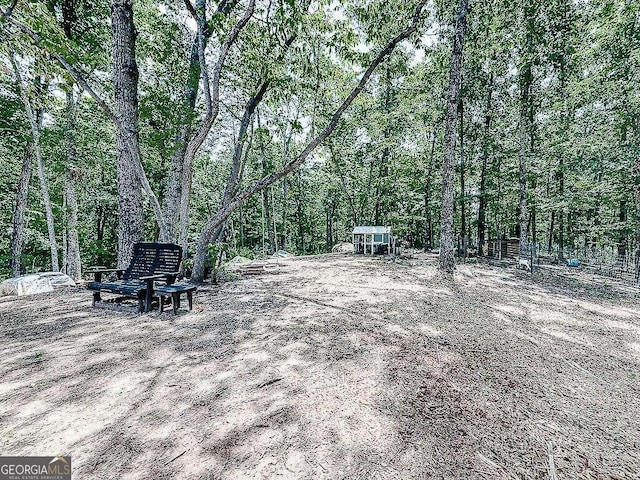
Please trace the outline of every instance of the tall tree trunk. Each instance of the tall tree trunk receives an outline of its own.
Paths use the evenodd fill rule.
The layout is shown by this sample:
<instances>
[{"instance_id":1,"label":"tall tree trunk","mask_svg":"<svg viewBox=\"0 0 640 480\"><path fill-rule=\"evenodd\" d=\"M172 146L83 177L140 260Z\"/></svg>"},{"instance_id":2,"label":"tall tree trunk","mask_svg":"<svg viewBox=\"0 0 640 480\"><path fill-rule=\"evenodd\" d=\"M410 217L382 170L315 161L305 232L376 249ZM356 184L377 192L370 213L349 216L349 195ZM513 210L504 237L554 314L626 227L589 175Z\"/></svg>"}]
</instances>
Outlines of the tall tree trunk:
<instances>
[{"instance_id":1,"label":"tall tree trunk","mask_svg":"<svg viewBox=\"0 0 640 480\"><path fill-rule=\"evenodd\" d=\"M492 106L493 78L493 73L491 73L488 82L487 97L485 113L482 149L482 162L480 178L480 189L478 215L477 233L478 241L478 255L482 255L482 250L486 237L486 212L488 200L487 197L487 189L486 185L487 179L487 171L489 156L489 147L491 120Z\"/></svg>"},{"instance_id":2,"label":"tall tree trunk","mask_svg":"<svg viewBox=\"0 0 640 480\"><path fill-rule=\"evenodd\" d=\"M306 254L306 244L304 224L305 222L303 192L303 181L299 169L296 173L297 185L296 192L294 196L296 204L296 220L298 228L298 246L302 254Z\"/></svg>"},{"instance_id":3,"label":"tall tree trunk","mask_svg":"<svg viewBox=\"0 0 640 480\"><path fill-rule=\"evenodd\" d=\"M36 154L37 168L45 210L46 220L49 240L50 244L51 260L51 267L52 271L59 271L58 247L55 232L55 223L45 170L44 160L42 154L40 144L39 127L34 124L33 126L34 132L34 149Z\"/></svg>"},{"instance_id":4,"label":"tall tree trunk","mask_svg":"<svg viewBox=\"0 0 640 480\"><path fill-rule=\"evenodd\" d=\"M535 248L537 244L537 213L535 197L536 182L534 179L531 189L534 193L532 196L531 207L531 211L529 220L531 235L531 244L532 248Z\"/></svg>"},{"instance_id":5,"label":"tall tree trunk","mask_svg":"<svg viewBox=\"0 0 640 480\"><path fill-rule=\"evenodd\" d=\"M527 229L529 217L528 216L527 193L528 187L527 181L530 138L531 133L529 124L530 104L530 97L532 82L532 67L528 62L523 68L520 74L520 97L519 142L519 193L518 220L520 247L524 251L528 246L528 234Z\"/></svg>"},{"instance_id":6,"label":"tall tree trunk","mask_svg":"<svg viewBox=\"0 0 640 480\"><path fill-rule=\"evenodd\" d=\"M452 273L455 267L454 250L454 236L453 232L454 218L455 176L456 127L462 68L464 39L467 22L468 0L460 0L456 18L449 78L448 99L446 118L445 146L442 172L443 176L440 250L439 267L443 272Z\"/></svg>"},{"instance_id":7,"label":"tall tree trunk","mask_svg":"<svg viewBox=\"0 0 640 480\"><path fill-rule=\"evenodd\" d=\"M59 271L59 266L58 251L52 206L50 198L43 157L40 142L40 133L42 121L42 112L33 110L31 102L27 92L27 88L23 81L21 73L12 53L11 60L20 90L22 99L30 126L32 135L33 149L36 157L37 165L37 172L40 184L44 207L50 245L51 263L51 271ZM41 88L38 80L36 80L36 87Z\"/></svg>"},{"instance_id":8,"label":"tall tree trunk","mask_svg":"<svg viewBox=\"0 0 640 480\"><path fill-rule=\"evenodd\" d=\"M458 104L460 115L460 127L459 131L460 145L460 186L461 192L460 196L461 216L460 244L462 256L466 259L467 253L467 241L465 237L467 224L466 223L466 213L465 190L465 168L464 145L464 102L461 98Z\"/></svg>"},{"instance_id":9,"label":"tall tree trunk","mask_svg":"<svg viewBox=\"0 0 640 480\"><path fill-rule=\"evenodd\" d=\"M65 174L65 243L63 250L63 263L66 274L76 281L81 280L81 262L78 235L78 205L76 187L77 165L77 156L75 136L76 132L76 114L73 82L69 82L68 89L66 93L66 129L65 133L66 143L66 154L67 158ZM66 38L74 40L74 30L77 19L74 0L62 0L62 25Z\"/></svg>"},{"instance_id":10,"label":"tall tree trunk","mask_svg":"<svg viewBox=\"0 0 640 480\"><path fill-rule=\"evenodd\" d=\"M128 266L133 254L133 244L144 239L144 210L140 186L128 147L127 139L138 152L138 69L136 60L135 45L136 34L133 17L132 0L112 0L111 5L113 78L115 111L123 127L123 134L116 134L118 191L118 268L124 269Z\"/></svg>"},{"instance_id":11,"label":"tall tree trunk","mask_svg":"<svg viewBox=\"0 0 640 480\"><path fill-rule=\"evenodd\" d=\"M557 214L558 222L558 243L559 251L558 256L561 261L564 257L564 224L565 180L564 174L565 166L565 152L560 150L557 173L556 177L558 182L558 199L560 203ZM561 121L561 134L563 138L566 138L568 127L567 97L566 88L566 55L562 55L560 61L560 70L559 74L560 86L560 94L562 102Z\"/></svg>"},{"instance_id":12,"label":"tall tree trunk","mask_svg":"<svg viewBox=\"0 0 640 480\"><path fill-rule=\"evenodd\" d=\"M432 134L430 155L428 161L427 173L425 185L424 200L425 215L424 220L424 251L429 251L433 248L432 225L431 200L432 180L436 138L437 138L437 129L434 127Z\"/></svg>"},{"instance_id":13,"label":"tall tree trunk","mask_svg":"<svg viewBox=\"0 0 640 480\"><path fill-rule=\"evenodd\" d=\"M636 116L631 116L633 138L633 150L635 154L633 170L634 189L635 211L635 257L637 263L640 256L640 119ZM638 264L640 267L640 262Z\"/></svg>"},{"instance_id":14,"label":"tall tree trunk","mask_svg":"<svg viewBox=\"0 0 640 480\"><path fill-rule=\"evenodd\" d=\"M195 9L191 12L197 20L198 30L191 49L191 55L189 59L189 71L182 99L181 123L175 142L175 150L172 156L163 209L166 228L161 234L160 241L171 242L176 242L176 237L184 249L184 255L188 253L189 200L191 188L191 170L192 162L195 151L187 153L192 134L196 103L201 74L205 83L209 81L208 73L204 75L201 60L205 58L205 52L213 31L209 26L206 19L207 0L196 0ZM209 93L210 115L217 115L217 82L220 78L219 69L214 69L213 99ZM224 0L218 3L217 15L228 16L237 2ZM183 193L183 187L189 191ZM191 6L190 1L185 4Z\"/></svg>"},{"instance_id":15,"label":"tall tree trunk","mask_svg":"<svg viewBox=\"0 0 640 480\"><path fill-rule=\"evenodd\" d=\"M21 256L24 243L24 229L26 222L26 218L25 214L28 202L28 192L32 169L32 164L33 144L29 143L25 149L21 171L17 189L16 200L13 215L13 228L11 241L10 264L11 272L12 276L18 276L22 273Z\"/></svg>"},{"instance_id":16,"label":"tall tree trunk","mask_svg":"<svg viewBox=\"0 0 640 480\"><path fill-rule=\"evenodd\" d=\"M231 47L249 21L254 12L255 0L250 0L241 18L228 35L222 46L212 73L211 86L209 82L209 75L206 63L205 51L206 45L205 41L207 28L204 8L196 17L198 26L198 53L207 112L203 121L187 145L182 163L182 174L180 190L179 233L179 242L183 247L183 251L186 256L188 252L189 209L191 197L192 179L192 170L194 158L207 136L219 112L220 78L225 59ZM222 225L216 225L216 229L210 233L213 238L218 238L221 232ZM203 266L206 256L206 245L199 253ZM218 7L223 9L229 7L228 2L222 2ZM197 272L204 272L203 268Z\"/></svg>"},{"instance_id":17,"label":"tall tree trunk","mask_svg":"<svg viewBox=\"0 0 640 480\"><path fill-rule=\"evenodd\" d=\"M64 264L66 268L66 273L75 281L81 280L81 264L80 249L78 235L78 205L76 188L77 164L77 155L75 139L76 124L75 119L75 104L73 92L73 85L69 85L69 90L66 95L67 109L67 123L65 132L67 148L67 161L65 177L66 221L66 248L64 254Z\"/></svg>"},{"instance_id":18,"label":"tall tree trunk","mask_svg":"<svg viewBox=\"0 0 640 480\"><path fill-rule=\"evenodd\" d=\"M388 63L385 74L384 108L386 123L384 129L384 145L378 172L378 178L376 184L374 216L374 225L382 225L386 216L385 206L387 202L387 190L385 187L387 180L389 165L388 167L390 152L389 143L390 131L391 83L391 70Z\"/></svg>"},{"instance_id":19,"label":"tall tree trunk","mask_svg":"<svg viewBox=\"0 0 640 480\"><path fill-rule=\"evenodd\" d=\"M549 253L551 252L553 245L554 224L555 222L555 210L552 210L551 213L550 224L548 238L548 245L547 249Z\"/></svg>"},{"instance_id":20,"label":"tall tree trunk","mask_svg":"<svg viewBox=\"0 0 640 480\"><path fill-rule=\"evenodd\" d=\"M621 199L619 207L619 215L620 229L618 235L618 241L617 252L619 260L622 261L627 254L628 246L628 239L626 227L626 223L628 220L628 208L626 199Z\"/></svg>"},{"instance_id":21,"label":"tall tree trunk","mask_svg":"<svg viewBox=\"0 0 640 480\"><path fill-rule=\"evenodd\" d=\"M184 162L188 141L191 135L200 78L202 71L200 61L200 47L205 51L212 32L205 22L202 33L198 32L194 39L191 49L188 74L182 98L180 126L175 141L175 149L171 159L171 167L167 181L167 186L163 203L166 229L163 237L159 240L167 242L175 242L178 234L178 224L180 213L181 194L184 169ZM207 0L197 0L195 7L196 18L205 19ZM218 12L226 14L226 2L222 2L225 6L218 8Z\"/></svg>"},{"instance_id":22,"label":"tall tree trunk","mask_svg":"<svg viewBox=\"0 0 640 480\"><path fill-rule=\"evenodd\" d=\"M275 237L274 233L273 220L271 212L271 208L270 195L269 188L265 188L262 192L263 202L263 207L266 226L267 232L267 253L271 256L275 251ZM266 165L263 157L262 163L263 171L264 173L266 170Z\"/></svg>"},{"instance_id":23,"label":"tall tree trunk","mask_svg":"<svg viewBox=\"0 0 640 480\"><path fill-rule=\"evenodd\" d=\"M565 231L564 212L565 207L564 204L564 157L562 154L560 157L558 171L558 197L561 203L557 213L558 225L558 256L561 261L564 257L565 240L564 231Z\"/></svg>"}]
</instances>

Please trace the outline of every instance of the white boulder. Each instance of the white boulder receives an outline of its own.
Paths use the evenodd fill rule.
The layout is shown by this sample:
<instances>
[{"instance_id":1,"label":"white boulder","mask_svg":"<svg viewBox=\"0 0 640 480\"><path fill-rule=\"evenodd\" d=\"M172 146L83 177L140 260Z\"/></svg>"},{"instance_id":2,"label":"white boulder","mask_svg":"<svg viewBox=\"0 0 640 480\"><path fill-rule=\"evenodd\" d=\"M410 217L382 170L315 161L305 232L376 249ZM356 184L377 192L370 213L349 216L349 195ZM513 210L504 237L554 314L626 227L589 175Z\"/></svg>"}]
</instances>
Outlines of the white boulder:
<instances>
[{"instance_id":1,"label":"white boulder","mask_svg":"<svg viewBox=\"0 0 640 480\"><path fill-rule=\"evenodd\" d=\"M0 296L11 295L15 295L20 296L54 291L54 287L67 286L75 286L75 282L67 275L59 272L40 272L40 273L25 275L8 279L0 284Z\"/></svg>"}]
</instances>

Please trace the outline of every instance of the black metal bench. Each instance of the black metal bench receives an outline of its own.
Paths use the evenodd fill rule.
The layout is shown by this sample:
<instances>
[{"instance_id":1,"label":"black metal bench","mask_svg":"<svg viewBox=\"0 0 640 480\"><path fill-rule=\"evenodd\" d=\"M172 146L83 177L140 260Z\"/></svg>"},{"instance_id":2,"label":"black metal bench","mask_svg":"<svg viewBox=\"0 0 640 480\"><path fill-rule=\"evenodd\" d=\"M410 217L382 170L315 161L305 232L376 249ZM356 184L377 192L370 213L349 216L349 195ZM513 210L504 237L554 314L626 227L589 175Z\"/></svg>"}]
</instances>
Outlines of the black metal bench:
<instances>
[{"instance_id":1,"label":"black metal bench","mask_svg":"<svg viewBox=\"0 0 640 480\"><path fill-rule=\"evenodd\" d=\"M161 281L168 285L174 284L178 274L182 256L182 249L179 245L156 243L136 243L134 247L133 257L129 266L126 270L99 268L88 272L94 274L94 282L88 283L87 288L94 291L93 298L93 306L99 306L107 301L102 301L101 294L105 292L120 295L107 303L119 302L124 299L129 298L138 299L138 312L147 312L151 310L154 293L154 282ZM115 272L117 280L102 282L102 275Z\"/></svg>"},{"instance_id":2,"label":"black metal bench","mask_svg":"<svg viewBox=\"0 0 640 480\"><path fill-rule=\"evenodd\" d=\"M177 310L180 306L180 298L181 294L186 293L189 310L192 310L193 300L193 292L196 291L196 286L188 284L181 283L179 284L174 284L164 285L156 288L155 292L160 298L160 311L164 312L164 303L163 299L170 297L173 309L173 313L177 315Z\"/></svg>"}]
</instances>

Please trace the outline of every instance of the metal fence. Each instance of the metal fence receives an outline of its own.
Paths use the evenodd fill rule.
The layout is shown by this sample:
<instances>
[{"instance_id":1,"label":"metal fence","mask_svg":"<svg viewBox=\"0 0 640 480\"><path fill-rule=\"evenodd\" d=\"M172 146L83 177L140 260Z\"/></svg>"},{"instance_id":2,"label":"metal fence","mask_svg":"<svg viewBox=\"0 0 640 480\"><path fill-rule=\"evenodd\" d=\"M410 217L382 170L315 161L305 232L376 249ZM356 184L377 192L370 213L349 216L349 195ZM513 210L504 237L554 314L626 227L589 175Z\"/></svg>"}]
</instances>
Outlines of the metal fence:
<instances>
[{"instance_id":1,"label":"metal fence","mask_svg":"<svg viewBox=\"0 0 640 480\"><path fill-rule=\"evenodd\" d=\"M577 267L587 272L614 278L628 284L635 285L640 284L640 259L634 254L630 253L623 255L619 255L615 247L596 248L592 247L572 248L563 249L561 253L557 248L550 251L542 246L537 246L535 263L539 265L547 263L556 263L560 265L570 265L572 260L577 263Z\"/></svg>"}]
</instances>

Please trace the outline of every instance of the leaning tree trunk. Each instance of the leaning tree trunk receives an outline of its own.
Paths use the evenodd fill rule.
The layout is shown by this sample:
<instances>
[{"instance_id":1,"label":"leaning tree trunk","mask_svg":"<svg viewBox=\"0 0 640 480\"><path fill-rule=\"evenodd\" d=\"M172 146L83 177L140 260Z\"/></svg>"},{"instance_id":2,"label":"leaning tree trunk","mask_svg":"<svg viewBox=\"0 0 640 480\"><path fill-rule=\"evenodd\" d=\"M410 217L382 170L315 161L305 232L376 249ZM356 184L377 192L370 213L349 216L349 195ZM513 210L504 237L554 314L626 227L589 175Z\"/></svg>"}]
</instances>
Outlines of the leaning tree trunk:
<instances>
[{"instance_id":1,"label":"leaning tree trunk","mask_svg":"<svg viewBox=\"0 0 640 480\"><path fill-rule=\"evenodd\" d=\"M42 116L41 112L34 112L28 95L26 86L23 81L19 68L12 53L11 60L20 89L22 99L30 126L32 135L33 149L36 157L38 178L39 178L45 213L50 246L51 260L51 271L59 271L58 251L56 238L53 212L48 187L40 143L40 132L42 120Z\"/></svg>"},{"instance_id":2,"label":"leaning tree trunk","mask_svg":"<svg viewBox=\"0 0 640 480\"><path fill-rule=\"evenodd\" d=\"M59 266L58 251L57 242L55 234L55 222L50 197L43 158L40 145L39 127L34 124L34 150L36 154L37 168L45 211L47 227L50 245L51 257L51 267L52 271L59 271Z\"/></svg>"},{"instance_id":3,"label":"leaning tree trunk","mask_svg":"<svg viewBox=\"0 0 640 480\"><path fill-rule=\"evenodd\" d=\"M73 85L70 85L66 96L67 106L67 127L65 131L67 147L67 163L65 179L66 217L66 235L67 241L66 249L64 253L64 264L66 267L66 272L75 282L81 279L81 263L79 242L78 235L78 204L76 188L77 164L77 155L75 139L76 124L75 119L75 104L73 92Z\"/></svg>"},{"instance_id":4,"label":"leaning tree trunk","mask_svg":"<svg viewBox=\"0 0 640 480\"><path fill-rule=\"evenodd\" d=\"M115 109L123 128L123 134L117 134L116 139L117 152L118 208L119 213L118 228L118 268L126 269L132 257L134 243L144 240L143 200L134 164L128 149L127 140L138 148L138 70L135 51L135 39L136 35L133 17L132 0L112 0L111 5L112 37L113 49L112 53L114 97Z\"/></svg>"},{"instance_id":5,"label":"leaning tree trunk","mask_svg":"<svg viewBox=\"0 0 640 480\"><path fill-rule=\"evenodd\" d=\"M13 227L11 243L10 262L11 272L12 276L19 276L22 272L21 257L24 240L24 228L26 221L25 213L28 201L28 192L32 169L32 160L33 146L30 142L25 149L20 177L17 188L16 201L13 216Z\"/></svg>"},{"instance_id":6,"label":"leaning tree trunk","mask_svg":"<svg viewBox=\"0 0 640 480\"><path fill-rule=\"evenodd\" d=\"M256 93L250 98L245 107L244 113L238 131L238 138L235 144L231 171L223 195L222 206L229 202L237 193L241 184L243 169L250 146L245 148L247 140L251 141L249 130L254 113L259 104L262 100L269 87L269 81L264 81L259 83ZM220 240L224 230L225 224L221 224L217 228L210 241L215 242ZM187 244L181 244L185 253L187 250ZM184 230L181 239L186 238L186 230ZM264 161L264 150L263 153L263 163ZM187 223L182 225L186 227ZM245 158L243 159L243 152Z\"/></svg>"},{"instance_id":7,"label":"leaning tree trunk","mask_svg":"<svg viewBox=\"0 0 640 480\"><path fill-rule=\"evenodd\" d=\"M243 167L243 152L245 148L248 130L254 113L270 86L270 80L259 80L255 93L247 102L238 132L238 139L235 145L231 171L223 197L222 206L228 203L237 193L240 186ZM181 189L180 216L180 230L179 239L185 254L188 250L188 216L190 200L190 192L192 180L191 175L191 161L183 163L188 166L183 168L183 173ZM295 35L286 39L281 57L285 54L296 38ZM222 234L224 225L219 225L210 241L217 241ZM200 50L200 56L204 58L203 46Z\"/></svg>"},{"instance_id":8,"label":"leaning tree trunk","mask_svg":"<svg viewBox=\"0 0 640 480\"><path fill-rule=\"evenodd\" d=\"M182 174L180 190L179 221L179 242L183 247L183 252L186 256L188 244L189 210L191 195L193 162L196 154L206 138L219 112L220 77L225 58L240 32L247 24L253 14L256 0L249 0L249 3L238 23L234 26L222 45L218 58L213 70L211 85L209 83L209 74L207 68L205 56L207 23L204 14L204 8L199 15L196 11L198 37L198 52L205 100L207 111L204 119L186 147L185 154L182 160ZM220 229L215 234L220 235ZM205 251L202 261L204 262Z\"/></svg>"},{"instance_id":9,"label":"leaning tree trunk","mask_svg":"<svg viewBox=\"0 0 640 480\"><path fill-rule=\"evenodd\" d=\"M241 205L251 196L279 180L298 168L320 144L330 136L344 113L364 88L372 74L384 59L390 55L397 45L414 33L417 29L422 10L427 2L422 0L417 7L412 20L411 25L397 35L381 50L367 69L356 86L334 113L325 129L311 141L296 158L287 163L271 174L264 177L237 194L230 202L225 205L215 214L209 218L199 237L196 250L192 280L198 282L203 280L208 243L216 229Z\"/></svg>"},{"instance_id":10,"label":"leaning tree trunk","mask_svg":"<svg viewBox=\"0 0 640 480\"><path fill-rule=\"evenodd\" d=\"M464 37L467 23L468 0L460 0L456 19L449 78L448 100L446 117L445 147L442 171L443 175L440 250L439 267L443 272L452 273L455 267L454 250L454 237L453 233L454 219L455 171L456 128L463 56Z\"/></svg>"}]
</instances>

